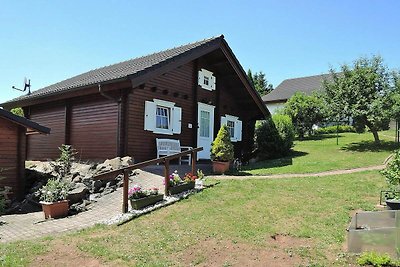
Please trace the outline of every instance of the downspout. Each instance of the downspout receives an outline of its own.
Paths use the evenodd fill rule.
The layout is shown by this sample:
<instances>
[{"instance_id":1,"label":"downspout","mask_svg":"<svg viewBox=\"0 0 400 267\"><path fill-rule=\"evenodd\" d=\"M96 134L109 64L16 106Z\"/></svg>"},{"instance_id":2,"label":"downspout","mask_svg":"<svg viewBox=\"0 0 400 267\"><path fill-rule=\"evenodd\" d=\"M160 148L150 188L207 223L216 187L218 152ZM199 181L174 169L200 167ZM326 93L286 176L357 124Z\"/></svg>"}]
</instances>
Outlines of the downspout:
<instances>
[{"instance_id":1,"label":"downspout","mask_svg":"<svg viewBox=\"0 0 400 267\"><path fill-rule=\"evenodd\" d=\"M121 107L122 99L121 95L119 98L115 98L105 93L102 89L101 84L98 84L99 93L104 97L115 102L117 102L118 106L118 112L117 131L117 156L122 156L121 145L121 137L122 119L122 112Z\"/></svg>"}]
</instances>

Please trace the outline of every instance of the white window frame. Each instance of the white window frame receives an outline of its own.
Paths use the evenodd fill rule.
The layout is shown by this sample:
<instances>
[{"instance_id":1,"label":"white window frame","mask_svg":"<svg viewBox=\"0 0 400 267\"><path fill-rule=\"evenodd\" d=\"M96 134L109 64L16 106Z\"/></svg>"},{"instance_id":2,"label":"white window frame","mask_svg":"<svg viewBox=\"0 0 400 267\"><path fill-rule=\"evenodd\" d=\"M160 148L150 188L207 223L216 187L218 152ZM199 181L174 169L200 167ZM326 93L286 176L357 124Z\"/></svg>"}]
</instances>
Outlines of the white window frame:
<instances>
[{"instance_id":1,"label":"white window frame","mask_svg":"<svg viewBox=\"0 0 400 267\"><path fill-rule=\"evenodd\" d=\"M181 121L182 109L174 105L176 103L158 99L153 99L153 102L147 101L145 103L144 129L152 132L158 134L163 134L167 135L180 134L181 132ZM157 107L168 109L168 129L161 128L157 128ZM152 114L146 114L150 112ZM149 105L149 107L146 106Z\"/></svg>"},{"instance_id":2,"label":"white window frame","mask_svg":"<svg viewBox=\"0 0 400 267\"><path fill-rule=\"evenodd\" d=\"M228 121L230 121L234 123L234 135L235 136L231 137L231 142L235 142L242 141L242 122L239 118L239 117L227 114L224 115L226 116L221 116L221 126L223 125L227 125L228 123Z\"/></svg>"},{"instance_id":3,"label":"white window frame","mask_svg":"<svg viewBox=\"0 0 400 267\"><path fill-rule=\"evenodd\" d=\"M212 74L214 73L205 69L201 69L198 73L198 85L199 85L204 89L211 91L216 90L216 77ZM209 81L208 82L208 84L205 83L205 80Z\"/></svg>"}]
</instances>

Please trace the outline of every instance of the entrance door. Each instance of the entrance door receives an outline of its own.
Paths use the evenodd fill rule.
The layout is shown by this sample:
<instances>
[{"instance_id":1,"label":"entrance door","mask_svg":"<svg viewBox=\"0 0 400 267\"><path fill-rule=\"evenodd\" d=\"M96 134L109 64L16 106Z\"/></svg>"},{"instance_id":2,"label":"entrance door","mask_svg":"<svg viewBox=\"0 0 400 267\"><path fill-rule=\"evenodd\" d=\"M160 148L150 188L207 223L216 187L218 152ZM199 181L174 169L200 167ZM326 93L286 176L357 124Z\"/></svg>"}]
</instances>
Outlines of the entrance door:
<instances>
[{"instance_id":1,"label":"entrance door","mask_svg":"<svg viewBox=\"0 0 400 267\"><path fill-rule=\"evenodd\" d=\"M214 132L213 125L214 127L214 106L202 103L198 103L198 130L197 147L203 147L203 150L198 153L198 159L210 159L210 154L211 144L213 140Z\"/></svg>"}]
</instances>

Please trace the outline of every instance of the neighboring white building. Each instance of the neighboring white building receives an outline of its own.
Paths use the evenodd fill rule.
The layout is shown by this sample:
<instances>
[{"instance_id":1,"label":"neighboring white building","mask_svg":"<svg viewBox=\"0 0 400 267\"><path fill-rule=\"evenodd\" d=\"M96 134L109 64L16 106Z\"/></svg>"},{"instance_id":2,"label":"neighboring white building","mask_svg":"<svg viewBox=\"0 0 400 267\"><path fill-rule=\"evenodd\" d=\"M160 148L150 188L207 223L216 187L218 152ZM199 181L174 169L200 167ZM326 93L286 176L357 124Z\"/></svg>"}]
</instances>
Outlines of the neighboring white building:
<instances>
[{"instance_id":1,"label":"neighboring white building","mask_svg":"<svg viewBox=\"0 0 400 267\"><path fill-rule=\"evenodd\" d=\"M282 109L289 98L297 92L303 92L308 95L314 91L318 91L323 89L323 80L331 80L332 75L328 74L321 74L323 75L318 75L298 78L286 79L273 90L268 94L262 97L262 99L266 105L271 114L275 114L278 109Z\"/></svg>"}]
</instances>

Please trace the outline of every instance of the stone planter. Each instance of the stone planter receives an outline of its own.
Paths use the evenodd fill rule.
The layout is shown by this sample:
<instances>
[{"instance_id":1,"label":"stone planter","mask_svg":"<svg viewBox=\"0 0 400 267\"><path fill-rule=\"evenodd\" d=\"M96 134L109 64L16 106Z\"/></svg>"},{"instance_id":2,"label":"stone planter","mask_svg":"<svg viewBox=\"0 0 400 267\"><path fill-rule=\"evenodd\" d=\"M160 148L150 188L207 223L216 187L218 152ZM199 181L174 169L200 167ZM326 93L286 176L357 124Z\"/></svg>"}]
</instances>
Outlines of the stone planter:
<instances>
[{"instance_id":1,"label":"stone planter","mask_svg":"<svg viewBox=\"0 0 400 267\"><path fill-rule=\"evenodd\" d=\"M185 183L175 186L171 187L170 186L168 190L170 195L176 194L193 189L194 189L195 183L193 182L189 182L191 183Z\"/></svg>"},{"instance_id":2,"label":"stone planter","mask_svg":"<svg viewBox=\"0 0 400 267\"><path fill-rule=\"evenodd\" d=\"M137 199L131 199L130 201L132 209L138 210L150 205L151 205L163 200L164 195L160 194L158 195L151 195L143 198Z\"/></svg>"},{"instance_id":3,"label":"stone planter","mask_svg":"<svg viewBox=\"0 0 400 267\"><path fill-rule=\"evenodd\" d=\"M68 214L69 209L69 205L68 200L61 200L63 201L53 202L40 202L43 211L45 216L45 219L48 219L53 218L51 219L66 217Z\"/></svg>"},{"instance_id":4,"label":"stone planter","mask_svg":"<svg viewBox=\"0 0 400 267\"><path fill-rule=\"evenodd\" d=\"M388 209L395 210L400 210L400 200L391 199L387 199L389 200L386 200L386 202Z\"/></svg>"},{"instance_id":5,"label":"stone planter","mask_svg":"<svg viewBox=\"0 0 400 267\"><path fill-rule=\"evenodd\" d=\"M217 174L223 174L227 171L229 170L230 162L224 162L216 161L212 161L213 168L213 172Z\"/></svg>"}]
</instances>

